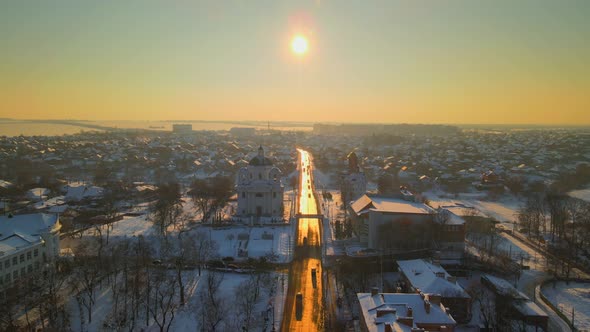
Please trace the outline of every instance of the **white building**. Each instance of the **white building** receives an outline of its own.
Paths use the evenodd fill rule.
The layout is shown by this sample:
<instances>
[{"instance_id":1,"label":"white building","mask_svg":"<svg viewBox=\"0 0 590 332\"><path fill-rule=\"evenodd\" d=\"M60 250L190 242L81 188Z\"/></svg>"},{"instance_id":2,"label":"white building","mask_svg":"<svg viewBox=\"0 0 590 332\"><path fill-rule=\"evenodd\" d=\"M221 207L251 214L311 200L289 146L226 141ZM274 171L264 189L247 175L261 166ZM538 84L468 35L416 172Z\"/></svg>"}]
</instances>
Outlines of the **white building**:
<instances>
[{"instance_id":1,"label":"white building","mask_svg":"<svg viewBox=\"0 0 590 332\"><path fill-rule=\"evenodd\" d=\"M281 172L273 163L269 158L264 156L264 151L262 145L258 150L258 154L250 161L248 166L240 169L236 188L238 196L238 210L237 214L242 218L248 218L253 217L259 219L263 217L273 220L282 220L283 216L283 197L284 187L281 182Z\"/></svg>"},{"instance_id":2,"label":"white building","mask_svg":"<svg viewBox=\"0 0 590 332\"><path fill-rule=\"evenodd\" d=\"M0 216L0 289L5 288L16 282L27 277L33 273L39 271L59 255L60 246L59 243L59 231L61 227L58 216L54 214L25 214L27 215L4 216Z\"/></svg>"}]
</instances>

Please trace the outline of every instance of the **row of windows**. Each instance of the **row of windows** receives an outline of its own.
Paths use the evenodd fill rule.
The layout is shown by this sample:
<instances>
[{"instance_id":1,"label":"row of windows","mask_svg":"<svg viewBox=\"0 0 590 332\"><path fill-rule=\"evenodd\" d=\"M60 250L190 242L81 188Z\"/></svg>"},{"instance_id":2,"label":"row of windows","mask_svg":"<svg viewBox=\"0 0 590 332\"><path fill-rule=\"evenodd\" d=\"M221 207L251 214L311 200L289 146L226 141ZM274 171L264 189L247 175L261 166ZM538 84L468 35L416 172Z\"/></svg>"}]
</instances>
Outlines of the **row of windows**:
<instances>
[{"instance_id":1,"label":"row of windows","mask_svg":"<svg viewBox=\"0 0 590 332\"><path fill-rule=\"evenodd\" d=\"M16 256L12 257L12 265L15 266L19 264L19 262L21 263L25 262L25 256L27 261L32 259L34 257L38 257L39 253L38 249L34 249L33 251L28 251L25 253L19 255L21 256ZM0 265L0 269L1 271L3 266L6 270L7 269L11 266L11 261L10 259L6 259L3 264L1 262Z\"/></svg>"},{"instance_id":2,"label":"row of windows","mask_svg":"<svg viewBox=\"0 0 590 332\"><path fill-rule=\"evenodd\" d=\"M12 280L16 281L20 274L20 277L24 277L26 273L31 273L33 270L33 264L29 264L26 268L24 267L21 268L19 274L19 270L16 270L11 273L13 274L7 273L3 279L0 275L0 286L4 283L9 284ZM39 261L35 262L34 269L37 271L40 267Z\"/></svg>"}]
</instances>

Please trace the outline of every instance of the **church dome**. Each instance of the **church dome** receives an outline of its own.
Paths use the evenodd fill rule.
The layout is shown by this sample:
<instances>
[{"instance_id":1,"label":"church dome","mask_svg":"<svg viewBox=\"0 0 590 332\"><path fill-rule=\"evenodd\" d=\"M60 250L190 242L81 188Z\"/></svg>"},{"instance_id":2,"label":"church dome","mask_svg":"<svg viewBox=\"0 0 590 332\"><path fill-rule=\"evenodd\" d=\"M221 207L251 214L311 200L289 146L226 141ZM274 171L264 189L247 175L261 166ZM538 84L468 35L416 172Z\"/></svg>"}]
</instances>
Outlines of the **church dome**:
<instances>
[{"instance_id":1,"label":"church dome","mask_svg":"<svg viewBox=\"0 0 590 332\"><path fill-rule=\"evenodd\" d=\"M273 165L273 163L271 159L267 157L264 156L264 151L261 145L258 150L258 155L251 159L249 163L249 165L254 166L269 166Z\"/></svg>"}]
</instances>

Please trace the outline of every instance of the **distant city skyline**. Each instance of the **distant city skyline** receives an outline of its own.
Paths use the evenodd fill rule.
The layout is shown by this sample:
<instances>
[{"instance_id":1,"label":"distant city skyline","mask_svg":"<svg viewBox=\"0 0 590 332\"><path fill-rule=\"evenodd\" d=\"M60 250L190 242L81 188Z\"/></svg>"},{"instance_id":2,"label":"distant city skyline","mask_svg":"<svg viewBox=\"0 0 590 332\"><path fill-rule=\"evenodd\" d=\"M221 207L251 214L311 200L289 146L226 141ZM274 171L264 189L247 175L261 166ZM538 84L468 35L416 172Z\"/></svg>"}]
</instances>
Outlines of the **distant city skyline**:
<instances>
[{"instance_id":1,"label":"distant city skyline","mask_svg":"<svg viewBox=\"0 0 590 332\"><path fill-rule=\"evenodd\" d=\"M476 2L465 0L441 2L413 1L186 1L168 2L107 0L99 2L81 1L57 1L5 2L0 5L0 118L27 119L73 119L103 121L168 121L292 121L296 122L586 125L590 123L590 31L590 2L537 0Z\"/></svg>"}]
</instances>

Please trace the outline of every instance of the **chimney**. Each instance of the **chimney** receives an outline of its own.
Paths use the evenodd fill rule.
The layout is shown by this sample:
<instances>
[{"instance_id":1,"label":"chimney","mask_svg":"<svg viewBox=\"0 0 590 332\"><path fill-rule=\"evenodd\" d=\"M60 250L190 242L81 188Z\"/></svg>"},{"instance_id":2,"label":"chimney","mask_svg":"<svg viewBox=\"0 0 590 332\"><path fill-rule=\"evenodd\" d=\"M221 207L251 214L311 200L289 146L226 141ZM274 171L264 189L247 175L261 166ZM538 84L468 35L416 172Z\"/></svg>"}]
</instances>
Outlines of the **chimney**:
<instances>
[{"instance_id":1,"label":"chimney","mask_svg":"<svg viewBox=\"0 0 590 332\"><path fill-rule=\"evenodd\" d=\"M413 311L412 307L408 307L407 310L407 316L409 317L413 317Z\"/></svg>"},{"instance_id":2,"label":"chimney","mask_svg":"<svg viewBox=\"0 0 590 332\"><path fill-rule=\"evenodd\" d=\"M391 324L390 323L386 323L384 326L384 332L393 332L393 329Z\"/></svg>"},{"instance_id":3,"label":"chimney","mask_svg":"<svg viewBox=\"0 0 590 332\"><path fill-rule=\"evenodd\" d=\"M413 327L414 324L413 317L398 317L397 320L398 323L403 324L409 327Z\"/></svg>"},{"instance_id":4,"label":"chimney","mask_svg":"<svg viewBox=\"0 0 590 332\"><path fill-rule=\"evenodd\" d=\"M424 307L427 314L431 313L430 312L430 309L431 305L430 301L426 299L425 301L424 299Z\"/></svg>"},{"instance_id":5,"label":"chimney","mask_svg":"<svg viewBox=\"0 0 590 332\"><path fill-rule=\"evenodd\" d=\"M428 300L432 303L436 305L440 305L441 301L441 295L439 294L429 294L428 296Z\"/></svg>"},{"instance_id":6,"label":"chimney","mask_svg":"<svg viewBox=\"0 0 590 332\"><path fill-rule=\"evenodd\" d=\"M371 290L371 296L374 296L378 294L379 290L377 287L373 287Z\"/></svg>"}]
</instances>

